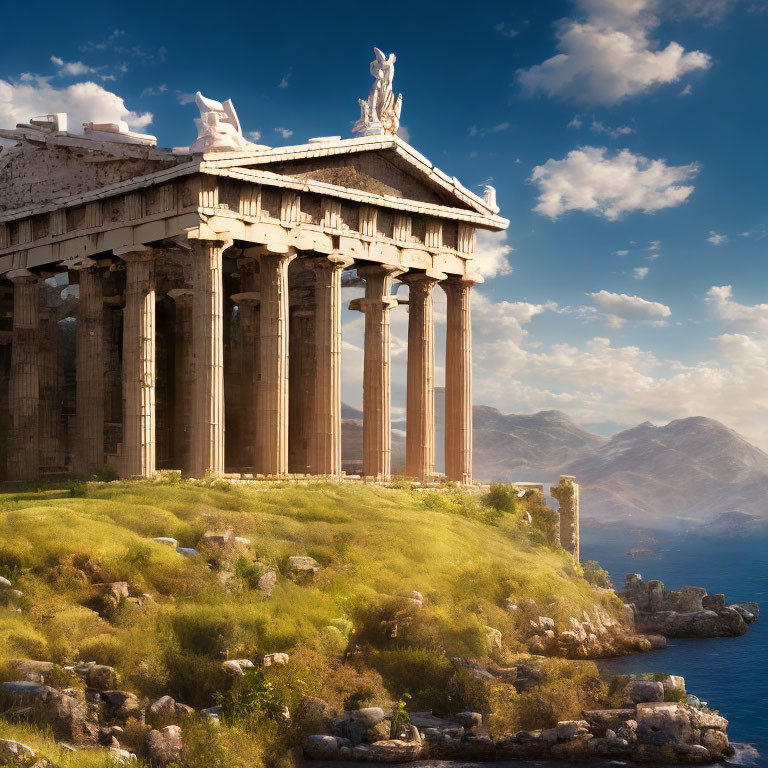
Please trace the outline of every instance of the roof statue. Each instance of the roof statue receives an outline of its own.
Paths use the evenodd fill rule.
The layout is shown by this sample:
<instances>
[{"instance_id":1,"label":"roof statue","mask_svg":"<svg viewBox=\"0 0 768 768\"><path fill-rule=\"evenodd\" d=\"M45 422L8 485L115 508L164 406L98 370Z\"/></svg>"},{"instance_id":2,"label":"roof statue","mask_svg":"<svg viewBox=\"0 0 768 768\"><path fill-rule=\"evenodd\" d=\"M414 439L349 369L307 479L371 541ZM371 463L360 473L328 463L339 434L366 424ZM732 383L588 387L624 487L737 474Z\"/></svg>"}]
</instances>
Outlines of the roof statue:
<instances>
[{"instance_id":1,"label":"roof statue","mask_svg":"<svg viewBox=\"0 0 768 768\"><path fill-rule=\"evenodd\" d=\"M241 126L232 102L230 98L222 103L205 97L198 91L195 97L195 102L200 111L200 117L195 119L198 132L197 138L189 148L189 153L198 153L224 151L234 151L263 147L247 140L243 136Z\"/></svg>"},{"instance_id":2,"label":"roof statue","mask_svg":"<svg viewBox=\"0 0 768 768\"><path fill-rule=\"evenodd\" d=\"M495 213L498 213L500 209L496 202L496 189L492 185L486 184L484 186L483 199L489 209Z\"/></svg>"},{"instance_id":3,"label":"roof statue","mask_svg":"<svg viewBox=\"0 0 768 768\"><path fill-rule=\"evenodd\" d=\"M396 57L392 52L387 58L381 50L374 48L375 59L370 65L371 74L374 78L374 82L369 92L367 101L359 100L361 111L360 119L354 125L353 132L363 135L396 134L399 128L402 105L402 93L395 98L393 90L394 68Z\"/></svg>"}]
</instances>

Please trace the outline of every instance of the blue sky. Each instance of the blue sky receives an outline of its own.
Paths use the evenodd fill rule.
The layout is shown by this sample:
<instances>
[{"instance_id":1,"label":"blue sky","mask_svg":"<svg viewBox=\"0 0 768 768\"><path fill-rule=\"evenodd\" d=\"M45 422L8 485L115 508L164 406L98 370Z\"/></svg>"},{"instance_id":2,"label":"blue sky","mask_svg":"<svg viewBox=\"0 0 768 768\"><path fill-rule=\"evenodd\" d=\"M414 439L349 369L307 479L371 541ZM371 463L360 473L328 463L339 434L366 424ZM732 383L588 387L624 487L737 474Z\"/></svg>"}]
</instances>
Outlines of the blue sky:
<instances>
[{"instance_id":1,"label":"blue sky","mask_svg":"<svg viewBox=\"0 0 768 768\"><path fill-rule=\"evenodd\" d=\"M438 14L434 3L346 4L332 2L228 6L212 12L210 4L131 4L129 13L102 3L76 16L70 6L50 3L14 7L13 33L0 50L0 123L4 128L43 112L69 110L71 131L83 120L125 119L136 129L157 135L160 146L188 145L195 137L191 96L198 89L213 99L233 98L246 134L267 145L297 144L318 135L348 135L370 83L368 67L374 45L397 54L395 89L403 94L402 124L409 142L441 168L477 192L490 180L511 226L505 235L481 238L478 260L488 279L476 291L474 313L475 401L514 413L556 408L605 433L649 419L657 423L694 414L718 418L768 449L768 201L765 142L768 12L759 0L556 0L541 2L442 3ZM361 324L357 315L345 314L345 400L360 403ZM393 318L393 383L395 414L404 402L406 316L404 307ZM437 292L438 383L442 376L442 296Z\"/></svg>"}]
</instances>

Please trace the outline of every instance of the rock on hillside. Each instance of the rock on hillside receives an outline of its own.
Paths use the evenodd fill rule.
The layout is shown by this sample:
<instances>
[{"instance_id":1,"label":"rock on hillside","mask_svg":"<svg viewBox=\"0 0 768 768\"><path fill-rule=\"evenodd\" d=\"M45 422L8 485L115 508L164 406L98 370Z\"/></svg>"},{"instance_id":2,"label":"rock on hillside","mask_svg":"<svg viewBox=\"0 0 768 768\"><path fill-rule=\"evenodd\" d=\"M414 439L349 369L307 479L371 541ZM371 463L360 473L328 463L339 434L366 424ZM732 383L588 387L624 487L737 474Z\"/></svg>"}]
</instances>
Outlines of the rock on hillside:
<instances>
[{"instance_id":1,"label":"rock on hillside","mask_svg":"<svg viewBox=\"0 0 768 768\"><path fill-rule=\"evenodd\" d=\"M593 451L567 464L562 471L577 476L583 488L583 516L647 522L649 519L674 517L700 521L712 520L725 512L736 512L763 517L768 517L768 455L719 422L703 417L693 417L674 421L661 427L646 423L619 433Z\"/></svg>"}]
</instances>

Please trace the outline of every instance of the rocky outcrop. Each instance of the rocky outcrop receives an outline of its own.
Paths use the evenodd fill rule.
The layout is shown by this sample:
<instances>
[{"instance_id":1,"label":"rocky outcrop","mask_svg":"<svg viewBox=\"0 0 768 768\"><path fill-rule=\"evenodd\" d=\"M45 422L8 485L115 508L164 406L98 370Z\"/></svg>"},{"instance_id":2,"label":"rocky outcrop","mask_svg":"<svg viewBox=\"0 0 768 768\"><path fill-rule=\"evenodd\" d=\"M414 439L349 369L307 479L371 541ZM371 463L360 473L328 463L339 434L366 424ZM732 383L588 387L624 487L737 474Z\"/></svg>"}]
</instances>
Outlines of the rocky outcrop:
<instances>
[{"instance_id":1,"label":"rocky outcrop","mask_svg":"<svg viewBox=\"0 0 768 768\"><path fill-rule=\"evenodd\" d=\"M183 758L183 741L181 728L176 725L170 725L158 730L153 730L148 733L145 740L145 750L153 766L165 766L171 763L181 763Z\"/></svg>"},{"instance_id":2,"label":"rocky outcrop","mask_svg":"<svg viewBox=\"0 0 768 768\"><path fill-rule=\"evenodd\" d=\"M740 636L747 632L748 625L757 620L759 610L756 603L739 603L728 606L724 594L708 594L705 588L686 585L679 590L667 590L663 582L656 580L644 582L640 574L627 574L625 590L621 595L626 602L632 605L636 630L646 634L654 634L672 638L702 638Z\"/></svg>"},{"instance_id":3,"label":"rocky outcrop","mask_svg":"<svg viewBox=\"0 0 768 768\"><path fill-rule=\"evenodd\" d=\"M375 708L346 713L338 720L334 734L319 734L308 737L303 746L305 756L314 759L364 762L402 763L417 760L480 761L527 759L534 760L566 760L589 762L605 759L672 764L701 764L721 760L733 753L726 734L727 721L715 714L686 704L653 700L649 702L641 701L621 709L585 711L582 720L562 721L549 729L517 732L494 737L483 731L481 715L474 713L462 713L450 719L437 718L431 713L416 713L400 738L385 736L389 722L382 710ZM644 687L654 698L664 693L663 681L652 681L657 685ZM632 693L639 696L645 681L633 680ZM364 727L349 729L351 723L364 723Z\"/></svg>"},{"instance_id":4,"label":"rocky outcrop","mask_svg":"<svg viewBox=\"0 0 768 768\"><path fill-rule=\"evenodd\" d=\"M605 610L598 605L594 605L591 614L584 610L581 618L570 617L565 625L558 625L551 617L541 616L528 620L525 630L527 649L534 655L554 656L572 659L594 659L650 651L653 645L651 640L634 632L627 624L617 621Z\"/></svg>"}]
</instances>

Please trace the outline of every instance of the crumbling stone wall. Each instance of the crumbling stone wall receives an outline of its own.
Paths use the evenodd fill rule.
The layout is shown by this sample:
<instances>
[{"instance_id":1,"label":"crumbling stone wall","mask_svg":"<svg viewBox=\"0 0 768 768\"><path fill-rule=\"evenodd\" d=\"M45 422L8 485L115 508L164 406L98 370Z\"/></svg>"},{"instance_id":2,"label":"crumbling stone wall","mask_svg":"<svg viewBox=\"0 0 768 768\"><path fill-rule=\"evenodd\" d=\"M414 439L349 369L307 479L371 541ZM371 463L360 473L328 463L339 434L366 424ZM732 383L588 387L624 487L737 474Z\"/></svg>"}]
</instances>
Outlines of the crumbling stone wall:
<instances>
[{"instance_id":1,"label":"crumbling stone wall","mask_svg":"<svg viewBox=\"0 0 768 768\"><path fill-rule=\"evenodd\" d=\"M558 485L550 488L551 495L558 501L560 518L559 531L560 544L573 558L578 563L580 559L579 524L579 487L574 477L562 475Z\"/></svg>"}]
</instances>

